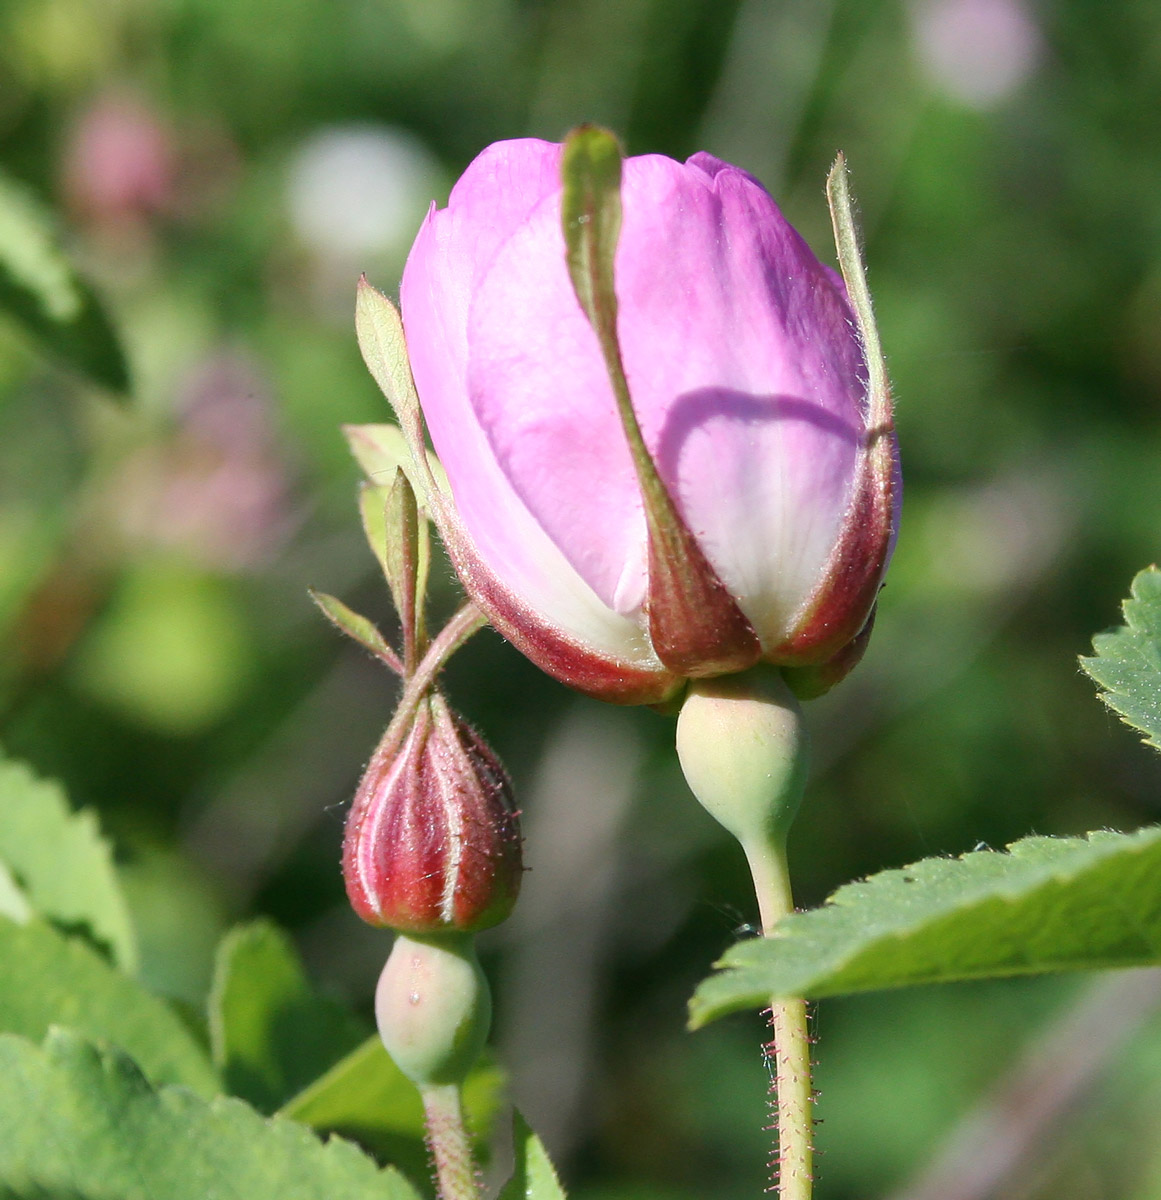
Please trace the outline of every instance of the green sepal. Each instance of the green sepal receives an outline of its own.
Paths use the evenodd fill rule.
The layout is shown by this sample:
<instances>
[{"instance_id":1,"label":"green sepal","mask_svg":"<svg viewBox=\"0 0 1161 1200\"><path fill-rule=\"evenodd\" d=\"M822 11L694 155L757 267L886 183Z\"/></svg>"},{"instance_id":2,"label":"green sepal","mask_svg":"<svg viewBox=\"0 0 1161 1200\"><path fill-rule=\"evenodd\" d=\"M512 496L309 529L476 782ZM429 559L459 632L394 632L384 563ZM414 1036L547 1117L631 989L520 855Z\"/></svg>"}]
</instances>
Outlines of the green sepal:
<instances>
[{"instance_id":1,"label":"green sepal","mask_svg":"<svg viewBox=\"0 0 1161 1200\"><path fill-rule=\"evenodd\" d=\"M388 424L343 425L343 431L352 454L371 483L388 485L398 469L403 469L415 491L419 505L429 516L433 516L432 499L429 493L429 478L443 495L450 495L450 489L442 465L432 451L425 451L424 460L425 466L417 467L404 433L399 426Z\"/></svg>"},{"instance_id":2,"label":"green sepal","mask_svg":"<svg viewBox=\"0 0 1161 1200\"><path fill-rule=\"evenodd\" d=\"M428 522L420 513L411 483L402 467L397 467L389 487L367 483L360 487L360 508L365 536L381 566L401 622L405 647L404 660L406 669L413 670L426 645L424 606L430 558L430 540Z\"/></svg>"},{"instance_id":3,"label":"green sepal","mask_svg":"<svg viewBox=\"0 0 1161 1200\"><path fill-rule=\"evenodd\" d=\"M562 218L570 277L578 299L600 341L606 359L621 363L616 329L617 303L614 286L614 259L622 221L621 193L622 153L616 138L609 131L588 124L573 131L565 140L561 169L563 185Z\"/></svg>"},{"instance_id":4,"label":"green sepal","mask_svg":"<svg viewBox=\"0 0 1161 1200\"><path fill-rule=\"evenodd\" d=\"M334 596L308 588L311 598L323 613L338 629L357 642L398 674L403 675L403 664L376 626L367 618L360 615Z\"/></svg>"},{"instance_id":5,"label":"green sepal","mask_svg":"<svg viewBox=\"0 0 1161 1200\"><path fill-rule=\"evenodd\" d=\"M826 190L839 264L864 351L868 373L868 410L866 426L875 443L884 445L881 453L887 470L891 461L882 434L891 428L893 422L889 379L873 310L849 185L849 175L844 154L839 153L828 176Z\"/></svg>"},{"instance_id":6,"label":"green sepal","mask_svg":"<svg viewBox=\"0 0 1161 1200\"><path fill-rule=\"evenodd\" d=\"M614 263L622 223L620 146L611 132L588 124L573 131L565 140L562 161L562 224L570 278L579 303L598 339L642 497L649 536L649 589L647 606L652 645L663 665L690 676L706 676L744 669L756 662L762 650L754 630L718 578L677 509L648 450L632 404L618 337Z\"/></svg>"},{"instance_id":7,"label":"green sepal","mask_svg":"<svg viewBox=\"0 0 1161 1200\"><path fill-rule=\"evenodd\" d=\"M412 377L402 321L398 311L388 298L362 276L359 281L356 298L356 334L362 355L373 377L390 404L411 447L422 444L422 418L419 400ZM414 436L418 430L420 435L418 443Z\"/></svg>"}]
</instances>

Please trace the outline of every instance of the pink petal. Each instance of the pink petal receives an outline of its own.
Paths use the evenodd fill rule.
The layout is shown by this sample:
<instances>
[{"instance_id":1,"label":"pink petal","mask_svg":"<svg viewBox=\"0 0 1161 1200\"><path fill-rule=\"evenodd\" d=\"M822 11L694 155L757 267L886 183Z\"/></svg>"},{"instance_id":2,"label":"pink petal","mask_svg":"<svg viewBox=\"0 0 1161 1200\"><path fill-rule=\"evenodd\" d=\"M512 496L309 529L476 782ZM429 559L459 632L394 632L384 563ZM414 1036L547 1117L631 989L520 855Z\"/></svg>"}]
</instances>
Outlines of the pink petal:
<instances>
[{"instance_id":1,"label":"pink petal","mask_svg":"<svg viewBox=\"0 0 1161 1200\"><path fill-rule=\"evenodd\" d=\"M495 574L545 619L602 653L631 662L655 661L639 625L609 610L575 572L532 515L497 464L468 399L466 378L468 307L478 279L501 246L545 193L559 188L559 146L533 141L494 144L476 159L453 190L448 209L430 212L412 249L402 281L401 304L412 369L434 446L447 472L460 516L479 554Z\"/></svg>"},{"instance_id":2,"label":"pink petal","mask_svg":"<svg viewBox=\"0 0 1161 1200\"><path fill-rule=\"evenodd\" d=\"M704 155L685 165L653 156L625 162L624 219L616 266L620 338L635 409L661 473L710 561L766 643L778 642L790 617L817 585L845 511L863 424L862 359L843 296L764 191L749 177ZM550 194L499 250L478 286L470 316L468 384L479 421L514 489L563 554L606 604L630 613L644 598L644 525L637 486L596 340L573 295L566 271L557 197Z\"/></svg>"}]
</instances>

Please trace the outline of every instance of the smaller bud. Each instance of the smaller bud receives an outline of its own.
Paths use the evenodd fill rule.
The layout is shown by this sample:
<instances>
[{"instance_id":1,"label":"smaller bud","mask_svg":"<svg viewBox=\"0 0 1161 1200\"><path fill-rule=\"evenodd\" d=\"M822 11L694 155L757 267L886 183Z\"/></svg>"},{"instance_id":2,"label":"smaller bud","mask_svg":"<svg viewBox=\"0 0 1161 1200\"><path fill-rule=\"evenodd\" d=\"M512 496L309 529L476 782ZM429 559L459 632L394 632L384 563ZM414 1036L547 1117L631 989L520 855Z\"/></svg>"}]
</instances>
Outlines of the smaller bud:
<instances>
[{"instance_id":1,"label":"smaller bud","mask_svg":"<svg viewBox=\"0 0 1161 1200\"><path fill-rule=\"evenodd\" d=\"M462 1083L484 1047L491 1020L491 994L476 955L471 935L447 935L426 940L400 935L396 940L376 988L375 1005L376 1019L382 1042L401 1072L421 1089Z\"/></svg>"},{"instance_id":2,"label":"smaller bud","mask_svg":"<svg viewBox=\"0 0 1161 1200\"><path fill-rule=\"evenodd\" d=\"M344 839L343 870L349 899L356 912L369 923L416 935L477 931L499 923L509 915L518 894L523 870L519 822L506 772L488 745L434 692L419 702L410 726L401 738L390 728L362 778L349 816Z\"/></svg>"}]
</instances>

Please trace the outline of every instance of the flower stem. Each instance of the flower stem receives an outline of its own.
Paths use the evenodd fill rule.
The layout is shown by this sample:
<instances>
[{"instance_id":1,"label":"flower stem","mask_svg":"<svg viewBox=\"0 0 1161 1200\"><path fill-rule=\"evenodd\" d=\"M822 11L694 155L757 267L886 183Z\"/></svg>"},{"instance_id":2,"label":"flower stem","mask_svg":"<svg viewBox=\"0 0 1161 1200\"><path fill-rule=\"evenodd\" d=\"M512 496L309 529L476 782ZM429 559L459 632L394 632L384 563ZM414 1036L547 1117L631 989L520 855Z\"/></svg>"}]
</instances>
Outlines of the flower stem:
<instances>
[{"instance_id":1,"label":"flower stem","mask_svg":"<svg viewBox=\"0 0 1161 1200\"><path fill-rule=\"evenodd\" d=\"M738 675L692 683L678 719L677 750L686 780L698 801L740 844L749 863L765 936L776 938L780 921L794 910L785 852L787 834L805 788L808 759L808 739L799 704L780 673L763 666ZM778 1145L778 1194L781 1200L810 1200L812 1185L812 1137L810 1049L804 1000L774 996L771 1003L776 1079Z\"/></svg>"},{"instance_id":2,"label":"flower stem","mask_svg":"<svg viewBox=\"0 0 1161 1200\"><path fill-rule=\"evenodd\" d=\"M770 1024L773 1032L778 1140L778 1195L781 1200L810 1200L813 1180L813 1127L810 1047L805 1000L774 997L771 1002ZM745 847L757 898L764 936L776 936L776 927L783 917L794 911L784 844L778 837L771 837L756 845L752 843Z\"/></svg>"},{"instance_id":3,"label":"flower stem","mask_svg":"<svg viewBox=\"0 0 1161 1200\"><path fill-rule=\"evenodd\" d=\"M428 1086L421 1089L426 1118L428 1141L434 1159L440 1200L479 1200L480 1193L476 1170L469 1139L464 1125L459 1086L454 1084Z\"/></svg>"}]
</instances>

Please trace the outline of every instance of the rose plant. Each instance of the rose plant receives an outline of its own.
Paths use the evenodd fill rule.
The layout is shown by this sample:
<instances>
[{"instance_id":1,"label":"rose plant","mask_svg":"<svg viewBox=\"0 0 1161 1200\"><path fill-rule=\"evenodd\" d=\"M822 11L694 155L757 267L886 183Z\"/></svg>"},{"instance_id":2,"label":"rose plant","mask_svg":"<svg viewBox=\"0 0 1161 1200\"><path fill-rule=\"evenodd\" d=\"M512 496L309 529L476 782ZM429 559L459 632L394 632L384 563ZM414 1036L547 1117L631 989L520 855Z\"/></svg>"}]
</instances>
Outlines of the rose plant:
<instances>
[{"instance_id":1,"label":"rose plant","mask_svg":"<svg viewBox=\"0 0 1161 1200\"><path fill-rule=\"evenodd\" d=\"M840 160L828 184L842 276L822 266L754 178L703 153L682 164L657 155L625 160L611 134L585 126L560 146L528 140L496 144L478 157L454 188L446 210L431 209L408 259L401 287L402 316L364 281L356 315L363 355L400 416L407 452L381 427L347 431L371 478L401 471L414 481L470 597L490 622L541 667L582 692L620 703L681 704L677 754L693 793L745 850L767 935L793 909L784 844L806 777L807 740L797 699L826 691L858 661L869 635L876 598L893 544L901 490L890 404ZM772 997L781 1195L787 1200L810 1196L812 1164L809 1039L802 999ZM359 845L378 864L396 860L368 837ZM438 469L425 448L425 426L438 455Z\"/></svg>"}]
</instances>

